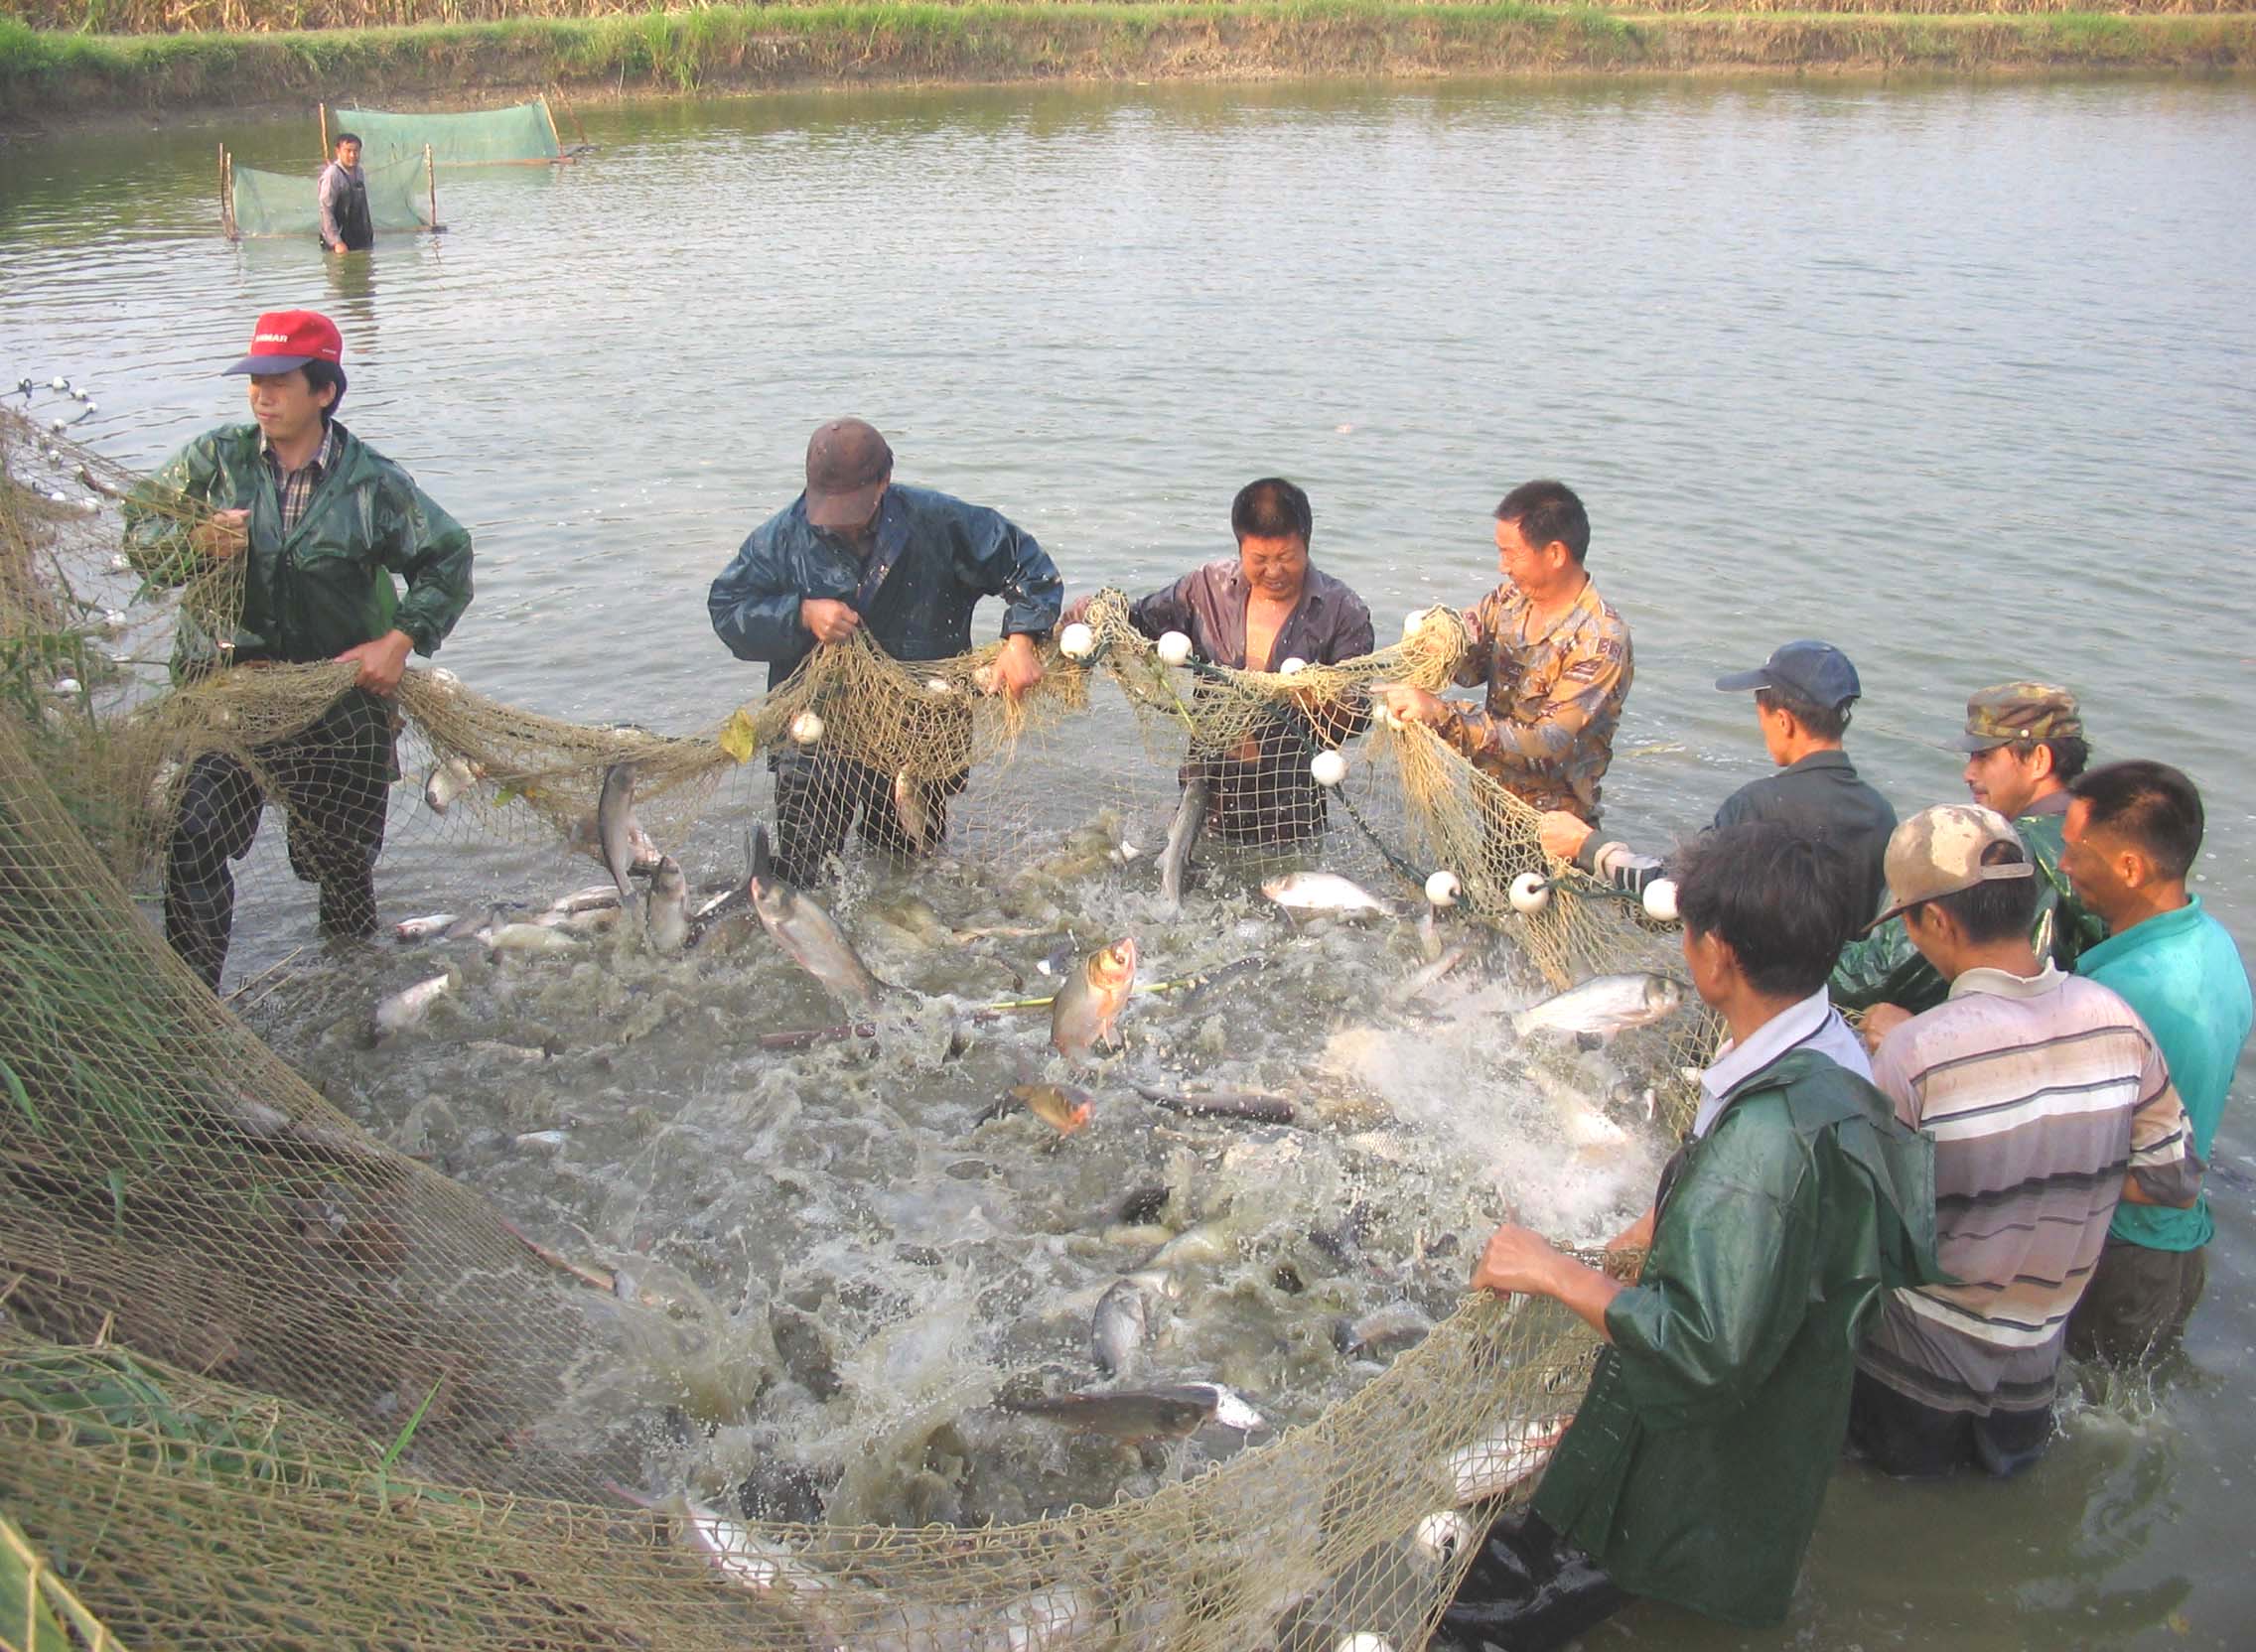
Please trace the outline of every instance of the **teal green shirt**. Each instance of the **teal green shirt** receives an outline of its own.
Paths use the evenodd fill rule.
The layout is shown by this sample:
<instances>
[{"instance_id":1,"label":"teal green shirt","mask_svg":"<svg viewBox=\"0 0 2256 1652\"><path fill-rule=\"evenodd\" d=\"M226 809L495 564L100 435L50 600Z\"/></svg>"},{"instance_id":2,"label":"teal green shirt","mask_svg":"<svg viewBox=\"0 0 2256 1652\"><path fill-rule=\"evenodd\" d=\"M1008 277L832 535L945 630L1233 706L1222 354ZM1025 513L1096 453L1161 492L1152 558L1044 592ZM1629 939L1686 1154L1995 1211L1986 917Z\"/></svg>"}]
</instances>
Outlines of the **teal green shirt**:
<instances>
[{"instance_id":1,"label":"teal green shirt","mask_svg":"<svg viewBox=\"0 0 2256 1652\"><path fill-rule=\"evenodd\" d=\"M2240 1052L2251 1032L2252 1000L2249 979L2230 934L2203 907L2197 895L2184 908L2154 916L2081 952L2074 970L2114 991L2134 1009L2153 1033L2184 1104L2197 1155L2206 1165ZM2205 1192L2191 1208L2180 1209L2119 1203L2111 1224L2111 1236L2160 1250L2186 1251L2206 1245L2214 1230Z\"/></svg>"}]
</instances>

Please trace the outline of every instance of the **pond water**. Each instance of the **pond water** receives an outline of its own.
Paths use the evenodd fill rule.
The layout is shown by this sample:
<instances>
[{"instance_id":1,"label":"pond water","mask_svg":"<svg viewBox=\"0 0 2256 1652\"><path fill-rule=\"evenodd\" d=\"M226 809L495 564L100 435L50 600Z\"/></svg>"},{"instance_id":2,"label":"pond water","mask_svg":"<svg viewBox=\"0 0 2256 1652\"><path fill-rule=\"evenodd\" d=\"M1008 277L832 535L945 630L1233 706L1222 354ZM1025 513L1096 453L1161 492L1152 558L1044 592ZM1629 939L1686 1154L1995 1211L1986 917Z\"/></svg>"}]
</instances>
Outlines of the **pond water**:
<instances>
[{"instance_id":1,"label":"pond water","mask_svg":"<svg viewBox=\"0 0 2256 1652\"><path fill-rule=\"evenodd\" d=\"M138 466L240 407L223 366L261 308L326 309L348 338L349 420L476 531L480 597L441 658L484 693L559 717L694 731L758 689L708 630L703 590L749 527L793 496L806 431L839 411L878 422L911 480L999 506L1051 547L1072 587L1146 589L1228 547L1227 501L1244 480L1281 471L1314 495L1318 560L1369 599L1384 638L1411 606L1470 602L1494 582L1486 512L1514 482L1561 475L1592 506L1594 576L1634 626L1639 671L1608 787L1610 826L1662 846L1764 765L1744 702L1707 686L1793 635L1830 637L1857 659L1866 687L1850 750L1903 810L1962 795L1944 739L1971 687L2024 675L2079 690L2101 755L2171 759L2203 784L2210 818L2198 890L2256 953L2256 671L2249 562L2256 521L2256 88L2229 81L1892 85L1629 83L1060 88L816 95L581 110L595 153L578 166L442 176L443 235L385 240L370 257L324 261L309 244L220 240L212 190L220 140L252 166L306 165L318 147L310 120L82 135L0 147L0 382L67 373L100 400L78 435ZM1750 1635L1639 1607L1593 1644L1777 1647L2236 1646L2256 1601L2243 1535L2256 1443L2243 1364L2256 1344L2255 1137L2246 1058L2209 1184L2218 1222L2207 1304L2161 1387L2073 1406L2046 1460L2010 1485L1898 1486L1851 1467L1838 1476L1787 1627ZM578 1077L591 1142L569 1175L499 1148L554 1122L554 1088L483 1068L455 1119L412 1121L506 1205L620 1245L682 1224L697 1162L718 1152L805 1161L811 1217L909 1250L986 1222L996 1256L1030 1201L1097 1203L1127 1163L950 1178L930 1118L962 1135L974 1083L889 1134L888 1066L798 1065L680 1032L646 1058L693 1128L646 1145L592 1059ZM1494 1166L1465 1139L1407 1170L1241 1161L1234 1173L1339 1198L1333 1176L1374 1173L1396 1199L1432 1198L1371 1242L1436 1266L1387 1286L1446 1298L1459 1259L1427 1256L1433 1233L1473 1236ZM650 983L618 999L496 977L473 980L473 1031L636 1012L667 990L691 1026L805 1025L818 999L776 1010L765 986ZM324 1036L337 995L370 988L334 974L271 1021L277 1043L396 1135L433 1077L437 1044L387 1064ZM1321 1403L1339 1373L1246 1358L1242 1338L1198 1351L1209 1368ZM1341 931L1303 938L1290 977L1320 1016L1359 954ZM906 1335L867 1358L902 1361L943 1409L979 1384ZM246 966L288 950L304 911L252 896L239 937ZM1022 1260L1013 1286L1069 1303L1085 1283L1063 1254ZM1561 1228L1599 1229L1635 1191L1591 1186L1551 1211ZM889 1288L841 1254L842 1299L884 1322ZM1458 1062L1484 1057L1479 990L1451 1000ZM1282 1348L1314 1307L1237 1293ZM926 893L951 924L987 909L970 883ZM1216 905L1207 939L1253 941L1249 903ZM1142 895L1107 885L1092 921L1143 922ZM863 1506L915 1506L916 1485L852 1485ZM441 890L409 845L379 878ZM1158 1034L1179 1067L1200 1052L1195 1020ZM1291 1040L1267 1029L1243 1064L1259 1080ZM1370 1049L1333 1053L1396 1073L1400 1112L1422 1091ZM1024 1051L1001 1038L984 1051L989 1090ZM953 1309L935 1298L916 1334L947 1345Z\"/></svg>"}]
</instances>

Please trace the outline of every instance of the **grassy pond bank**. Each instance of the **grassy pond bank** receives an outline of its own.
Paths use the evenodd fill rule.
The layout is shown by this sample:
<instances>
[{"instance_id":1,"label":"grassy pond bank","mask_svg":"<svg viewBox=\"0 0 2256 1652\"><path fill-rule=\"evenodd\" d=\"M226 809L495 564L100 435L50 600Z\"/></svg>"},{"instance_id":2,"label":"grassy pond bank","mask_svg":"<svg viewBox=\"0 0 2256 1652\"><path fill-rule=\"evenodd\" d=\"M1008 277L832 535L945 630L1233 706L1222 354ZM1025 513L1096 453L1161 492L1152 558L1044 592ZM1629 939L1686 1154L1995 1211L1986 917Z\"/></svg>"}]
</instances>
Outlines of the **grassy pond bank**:
<instances>
[{"instance_id":1,"label":"grassy pond bank","mask_svg":"<svg viewBox=\"0 0 2256 1652\"><path fill-rule=\"evenodd\" d=\"M1618 8L1492 0L1421 5L1398 0L1254 0L1241 4L905 3L901 0L566 15L574 0L538 0L496 20L497 0L228 0L225 32L185 32L170 0L14 0L0 29L0 119L33 123L341 97L395 101L466 99L494 90L559 85L577 94L748 90L829 83L1657 71L2012 71L2133 69L2228 73L2256 64L2256 13L2187 0L2168 11L2149 0L2102 12L2049 9L2037 0L1998 0L1980 12L1913 0L1864 10L1853 0L1770 9L1759 3L1695 10L1690 0L1641 0Z\"/></svg>"}]
</instances>

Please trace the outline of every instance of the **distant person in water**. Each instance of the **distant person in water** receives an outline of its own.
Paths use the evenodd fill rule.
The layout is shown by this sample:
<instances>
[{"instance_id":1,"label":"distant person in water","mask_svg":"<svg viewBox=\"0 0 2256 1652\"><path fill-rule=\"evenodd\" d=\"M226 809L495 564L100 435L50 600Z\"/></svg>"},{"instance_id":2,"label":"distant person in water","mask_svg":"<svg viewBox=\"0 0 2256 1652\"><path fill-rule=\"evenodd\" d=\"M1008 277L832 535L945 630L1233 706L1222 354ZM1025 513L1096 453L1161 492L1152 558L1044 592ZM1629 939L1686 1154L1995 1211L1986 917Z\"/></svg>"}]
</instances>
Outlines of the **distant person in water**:
<instances>
[{"instance_id":1,"label":"distant person in water","mask_svg":"<svg viewBox=\"0 0 2256 1652\"><path fill-rule=\"evenodd\" d=\"M362 141L354 133L339 133L331 158L319 178L320 234L325 250L332 253L365 250L373 244L373 228L365 181L359 165Z\"/></svg>"},{"instance_id":2,"label":"distant person in water","mask_svg":"<svg viewBox=\"0 0 2256 1652\"><path fill-rule=\"evenodd\" d=\"M1306 491L1288 480L1272 477L1250 482L1236 493L1229 516L1237 555L1211 561L1131 605L1129 620L1139 632L1155 639L1172 630L1189 636L1195 657L1229 669L1275 673L1292 664L1324 666L1369 654L1374 640L1370 612L1355 591L1312 565L1313 510ZM1207 825L1225 841L1275 843L1317 837L1326 823L1323 793L1310 775L1311 743L1330 749L1361 728L1368 711L1362 697L1325 699L1301 695L1295 714L1280 706L1226 751L1199 755L1183 771L1184 782L1207 786ZM1075 602L1066 618L1080 620L1089 600Z\"/></svg>"}]
</instances>

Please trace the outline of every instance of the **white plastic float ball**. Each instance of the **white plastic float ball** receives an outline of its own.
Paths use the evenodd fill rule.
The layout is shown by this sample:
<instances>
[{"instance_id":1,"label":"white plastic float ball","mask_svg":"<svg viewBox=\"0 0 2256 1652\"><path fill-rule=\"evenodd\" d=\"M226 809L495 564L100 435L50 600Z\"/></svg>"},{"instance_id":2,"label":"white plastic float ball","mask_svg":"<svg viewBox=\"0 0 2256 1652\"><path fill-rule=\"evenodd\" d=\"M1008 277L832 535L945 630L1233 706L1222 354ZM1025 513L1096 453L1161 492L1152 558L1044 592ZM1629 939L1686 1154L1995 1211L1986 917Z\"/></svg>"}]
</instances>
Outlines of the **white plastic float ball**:
<instances>
[{"instance_id":1,"label":"white plastic float ball","mask_svg":"<svg viewBox=\"0 0 2256 1652\"><path fill-rule=\"evenodd\" d=\"M923 686L926 693L936 698L946 696L953 692L953 686L943 677L933 676L926 679Z\"/></svg>"},{"instance_id":2,"label":"white plastic float ball","mask_svg":"<svg viewBox=\"0 0 2256 1652\"><path fill-rule=\"evenodd\" d=\"M1461 879L1453 871L1442 870L1434 873L1426 880L1425 893L1429 903L1438 908L1454 906L1462 893Z\"/></svg>"},{"instance_id":3,"label":"white plastic float ball","mask_svg":"<svg viewBox=\"0 0 2256 1652\"><path fill-rule=\"evenodd\" d=\"M66 676L58 679L54 685L53 692L60 697L74 697L83 691L78 680L72 677Z\"/></svg>"},{"instance_id":4,"label":"white plastic float ball","mask_svg":"<svg viewBox=\"0 0 2256 1652\"><path fill-rule=\"evenodd\" d=\"M58 435L65 433L69 427L69 421L57 419L51 422L50 427L51 432Z\"/></svg>"},{"instance_id":5,"label":"white plastic float ball","mask_svg":"<svg viewBox=\"0 0 2256 1652\"><path fill-rule=\"evenodd\" d=\"M1311 760L1310 769L1311 778L1319 785L1329 788L1338 786L1344 777L1346 770L1346 761L1342 754L1336 750L1327 750L1317 753Z\"/></svg>"},{"instance_id":6,"label":"white plastic float ball","mask_svg":"<svg viewBox=\"0 0 2256 1652\"><path fill-rule=\"evenodd\" d=\"M78 501L80 509L86 514L91 515L98 514L101 509L101 502L95 497L84 497Z\"/></svg>"},{"instance_id":7,"label":"white plastic float ball","mask_svg":"<svg viewBox=\"0 0 2256 1652\"><path fill-rule=\"evenodd\" d=\"M1164 633L1157 639L1156 652L1162 661L1171 666L1181 666L1190 659L1193 649L1192 640L1187 634L1177 630L1171 630Z\"/></svg>"},{"instance_id":8,"label":"white plastic float ball","mask_svg":"<svg viewBox=\"0 0 2256 1652\"><path fill-rule=\"evenodd\" d=\"M1064 657L1076 661L1084 661L1094 654L1096 643L1095 634L1091 626L1083 622L1075 621L1064 626L1058 636L1059 651Z\"/></svg>"},{"instance_id":9,"label":"white plastic float ball","mask_svg":"<svg viewBox=\"0 0 2256 1652\"><path fill-rule=\"evenodd\" d=\"M1545 909L1551 897L1551 886L1542 874L1528 870L1515 877L1508 890L1507 898L1514 910L1524 915L1533 915Z\"/></svg>"},{"instance_id":10,"label":"white plastic float ball","mask_svg":"<svg viewBox=\"0 0 2256 1652\"><path fill-rule=\"evenodd\" d=\"M69 382L66 378L59 376L49 380L49 388L58 391L66 391L69 387Z\"/></svg>"},{"instance_id":11,"label":"white plastic float ball","mask_svg":"<svg viewBox=\"0 0 2256 1652\"><path fill-rule=\"evenodd\" d=\"M1283 661L1279 668L1279 674L1288 676L1297 674L1308 668L1308 661L1298 656L1290 656Z\"/></svg>"},{"instance_id":12,"label":"white plastic float ball","mask_svg":"<svg viewBox=\"0 0 2256 1652\"><path fill-rule=\"evenodd\" d=\"M1414 636L1421 627L1431 611L1430 609L1417 609L1410 612L1405 616L1402 626L1402 636L1406 640Z\"/></svg>"},{"instance_id":13,"label":"white plastic float ball","mask_svg":"<svg viewBox=\"0 0 2256 1652\"><path fill-rule=\"evenodd\" d=\"M788 727L789 738L800 746L812 746L822 739L825 727L819 715L808 709L794 716Z\"/></svg>"},{"instance_id":14,"label":"white plastic float ball","mask_svg":"<svg viewBox=\"0 0 2256 1652\"><path fill-rule=\"evenodd\" d=\"M1344 1636L1338 1642L1334 1652L1394 1652L1392 1644L1381 1636L1366 1632L1355 1632Z\"/></svg>"},{"instance_id":15,"label":"white plastic float ball","mask_svg":"<svg viewBox=\"0 0 2256 1652\"><path fill-rule=\"evenodd\" d=\"M1413 1544L1432 1561L1447 1562L1478 1535L1472 1519L1460 1510L1448 1510L1429 1514L1420 1520L1413 1533Z\"/></svg>"},{"instance_id":16,"label":"white plastic float ball","mask_svg":"<svg viewBox=\"0 0 2256 1652\"><path fill-rule=\"evenodd\" d=\"M1675 922L1678 917L1678 887L1675 881L1661 877L1647 884L1642 894L1642 905L1647 916L1658 922Z\"/></svg>"}]
</instances>

